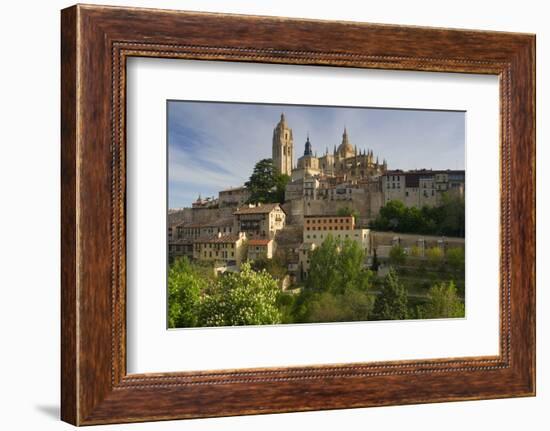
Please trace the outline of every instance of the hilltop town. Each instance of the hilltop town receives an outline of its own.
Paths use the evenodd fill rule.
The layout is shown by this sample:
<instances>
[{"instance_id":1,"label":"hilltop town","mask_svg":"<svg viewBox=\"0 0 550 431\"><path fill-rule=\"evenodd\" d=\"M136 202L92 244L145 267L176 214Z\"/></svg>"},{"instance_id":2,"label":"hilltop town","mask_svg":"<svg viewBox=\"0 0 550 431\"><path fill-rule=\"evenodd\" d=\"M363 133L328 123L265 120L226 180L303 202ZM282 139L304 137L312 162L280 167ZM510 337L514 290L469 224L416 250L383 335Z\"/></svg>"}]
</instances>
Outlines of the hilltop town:
<instances>
[{"instance_id":1,"label":"hilltop town","mask_svg":"<svg viewBox=\"0 0 550 431\"><path fill-rule=\"evenodd\" d=\"M341 141L330 152L327 147L319 157L309 135L296 162L292 128L282 113L280 119L274 128L272 138L272 158L261 162L272 163L273 171L286 180L279 197L267 202L254 198L252 189L246 185L219 190L218 196L200 197L188 208L170 209L168 216L168 249L170 262L184 255L191 261L209 262L216 273L238 272L244 262L278 260L281 288L285 290L301 285L309 276L311 254L328 238L355 241L365 253L364 267L373 269L383 276L395 251L421 260L427 257L431 250L439 250L443 258L449 249L464 249L463 209L457 227L446 222L437 214L430 220L430 210L464 200L465 186L465 170L392 170L385 159L380 159L372 150L353 143L350 132L344 127Z\"/></svg>"}]
</instances>

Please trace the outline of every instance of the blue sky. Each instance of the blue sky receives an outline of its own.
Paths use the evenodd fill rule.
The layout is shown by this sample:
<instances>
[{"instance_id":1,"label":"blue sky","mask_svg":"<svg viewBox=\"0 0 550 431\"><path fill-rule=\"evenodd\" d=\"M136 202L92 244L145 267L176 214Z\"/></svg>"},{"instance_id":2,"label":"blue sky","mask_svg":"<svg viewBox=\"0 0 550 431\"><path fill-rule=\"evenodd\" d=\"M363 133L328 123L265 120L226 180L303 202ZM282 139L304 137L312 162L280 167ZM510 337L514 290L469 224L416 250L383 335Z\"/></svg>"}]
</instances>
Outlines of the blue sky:
<instances>
[{"instance_id":1,"label":"blue sky","mask_svg":"<svg viewBox=\"0 0 550 431\"><path fill-rule=\"evenodd\" d=\"M303 154L308 131L314 151L320 155L340 144L344 127L347 127L350 142L361 150L372 149L376 155L387 160L389 169L465 169L465 116L464 112L287 105L250 104L207 102L169 101L167 106L168 124L168 196L170 209L188 206L199 196L216 196L220 189L242 185L248 179L256 162L261 158L271 158L272 132L283 111L293 132L295 161Z\"/></svg>"}]
</instances>

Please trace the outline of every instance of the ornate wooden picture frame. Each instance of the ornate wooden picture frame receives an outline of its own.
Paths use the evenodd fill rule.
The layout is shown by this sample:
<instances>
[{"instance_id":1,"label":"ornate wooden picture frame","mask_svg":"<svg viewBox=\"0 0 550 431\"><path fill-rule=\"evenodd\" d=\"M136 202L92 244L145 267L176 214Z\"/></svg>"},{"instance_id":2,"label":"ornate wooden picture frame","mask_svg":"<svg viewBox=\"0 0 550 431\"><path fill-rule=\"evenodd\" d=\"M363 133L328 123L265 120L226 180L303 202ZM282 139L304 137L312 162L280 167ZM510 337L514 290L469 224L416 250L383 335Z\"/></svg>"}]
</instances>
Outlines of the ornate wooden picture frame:
<instances>
[{"instance_id":1,"label":"ornate wooden picture frame","mask_svg":"<svg viewBox=\"0 0 550 431\"><path fill-rule=\"evenodd\" d=\"M62 197L62 235L61 416L64 421L79 425L344 408L527 396L535 395L535 35L340 22L78 5L62 11L61 43ZM325 65L358 68L491 74L500 77L501 218L500 225L500 355L494 356L237 370L143 374L126 374L126 234L125 230L126 156L126 60L131 56L302 65Z\"/></svg>"}]
</instances>

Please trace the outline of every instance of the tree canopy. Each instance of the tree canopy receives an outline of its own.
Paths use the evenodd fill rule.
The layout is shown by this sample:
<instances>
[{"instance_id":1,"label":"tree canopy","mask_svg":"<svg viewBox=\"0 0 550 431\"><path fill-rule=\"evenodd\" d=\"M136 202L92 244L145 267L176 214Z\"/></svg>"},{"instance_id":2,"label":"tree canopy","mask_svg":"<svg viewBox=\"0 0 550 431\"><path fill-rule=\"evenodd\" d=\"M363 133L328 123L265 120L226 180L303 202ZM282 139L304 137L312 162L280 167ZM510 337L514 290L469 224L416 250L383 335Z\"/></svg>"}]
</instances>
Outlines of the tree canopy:
<instances>
[{"instance_id":1,"label":"tree canopy","mask_svg":"<svg viewBox=\"0 0 550 431\"><path fill-rule=\"evenodd\" d=\"M442 282L431 287L428 293L428 302L423 307L422 314L422 318L450 318L465 317L465 308L464 304L457 294L457 290L454 282L451 281L447 283Z\"/></svg>"},{"instance_id":2,"label":"tree canopy","mask_svg":"<svg viewBox=\"0 0 550 431\"><path fill-rule=\"evenodd\" d=\"M297 322L335 322L368 320L373 307L373 299L370 289L373 273L364 267L365 253L358 243L349 239L337 241L330 233L322 244L311 253L309 274L306 280L306 288L297 299L296 308L294 315Z\"/></svg>"},{"instance_id":3,"label":"tree canopy","mask_svg":"<svg viewBox=\"0 0 550 431\"><path fill-rule=\"evenodd\" d=\"M219 280L210 294L205 297L201 304L199 316L199 326L229 326L274 324L281 323L281 315L277 307L277 300L280 292L277 285L277 281L270 276L266 271L256 272L252 270L249 263L245 262L242 266L240 272L224 274Z\"/></svg>"},{"instance_id":4,"label":"tree canopy","mask_svg":"<svg viewBox=\"0 0 550 431\"><path fill-rule=\"evenodd\" d=\"M169 300L168 321L169 327L193 327L197 325L198 321L196 311L200 304L201 292L207 288L208 284L207 280L198 273L190 263L188 259L185 257L179 259L170 267L168 275L168 292Z\"/></svg>"},{"instance_id":5,"label":"tree canopy","mask_svg":"<svg viewBox=\"0 0 550 431\"><path fill-rule=\"evenodd\" d=\"M404 248L399 245L395 245L390 249L389 256L390 262L394 265L402 265L405 263L407 256L406 252L405 252Z\"/></svg>"},{"instance_id":6,"label":"tree canopy","mask_svg":"<svg viewBox=\"0 0 550 431\"><path fill-rule=\"evenodd\" d=\"M169 308L168 318L169 327L189 327L251 325L273 324L281 322L281 314L277 306L277 302L280 291L276 280L265 271L256 272L252 270L249 263L244 263L239 273L228 273L215 278L201 272L195 264L191 264L185 257L177 260L170 268L168 276Z\"/></svg>"},{"instance_id":7,"label":"tree canopy","mask_svg":"<svg viewBox=\"0 0 550 431\"><path fill-rule=\"evenodd\" d=\"M415 207L407 207L403 202L395 200L389 201L380 209L379 214L371 224L371 228L376 230L409 233L420 233L430 235L442 235L458 237L464 237L465 233L465 206L463 198L442 194L441 205L432 207L425 206L420 209Z\"/></svg>"},{"instance_id":8,"label":"tree canopy","mask_svg":"<svg viewBox=\"0 0 550 431\"><path fill-rule=\"evenodd\" d=\"M272 159L262 159L256 163L249 180L245 184L250 193L248 203L284 203L285 188L290 179L288 175L279 173L274 165Z\"/></svg>"},{"instance_id":9,"label":"tree canopy","mask_svg":"<svg viewBox=\"0 0 550 431\"><path fill-rule=\"evenodd\" d=\"M358 216L359 218L359 213L357 210L350 208L346 206L347 207L339 208L337 211L337 216L353 216L355 221L357 221Z\"/></svg>"},{"instance_id":10,"label":"tree canopy","mask_svg":"<svg viewBox=\"0 0 550 431\"><path fill-rule=\"evenodd\" d=\"M375 298L373 314L376 320L401 320L407 318L407 290L399 280L397 273L392 267L385 278L380 294Z\"/></svg>"},{"instance_id":11,"label":"tree canopy","mask_svg":"<svg viewBox=\"0 0 550 431\"><path fill-rule=\"evenodd\" d=\"M368 288L372 273L364 267L365 253L357 242L347 239L344 241L337 241L333 236L329 234L322 244L311 253L309 274L305 285L310 289L337 292L343 292L352 289L366 290Z\"/></svg>"}]
</instances>

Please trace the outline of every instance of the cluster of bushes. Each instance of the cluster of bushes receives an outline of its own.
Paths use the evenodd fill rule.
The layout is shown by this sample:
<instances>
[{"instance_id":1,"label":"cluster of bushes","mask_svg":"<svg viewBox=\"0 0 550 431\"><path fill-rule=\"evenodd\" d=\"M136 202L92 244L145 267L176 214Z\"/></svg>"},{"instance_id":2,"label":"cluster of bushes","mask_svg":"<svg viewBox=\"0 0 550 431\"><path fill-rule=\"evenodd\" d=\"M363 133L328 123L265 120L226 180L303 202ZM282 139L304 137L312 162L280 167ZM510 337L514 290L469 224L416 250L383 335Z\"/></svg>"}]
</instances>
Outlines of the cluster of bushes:
<instances>
[{"instance_id":1,"label":"cluster of bushes","mask_svg":"<svg viewBox=\"0 0 550 431\"><path fill-rule=\"evenodd\" d=\"M433 207L429 207L425 206L420 209L413 207L408 207L400 201L390 201L381 208L379 214L375 220L371 223L370 227L375 230L425 234L426 235L441 235L457 237L465 237L465 206L464 199L459 197L455 197L443 194L441 205Z\"/></svg>"},{"instance_id":2,"label":"cluster of bushes","mask_svg":"<svg viewBox=\"0 0 550 431\"><path fill-rule=\"evenodd\" d=\"M257 272L252 269L249 263L244 263L239 273L227 273L217 277L213 277L213 272L192 263L186 258L177 260L171 267L168 274L169 316L169 327L195 327L218 326L256 325L281 323L282 317L277 304L281 293L276 280L264 270Z\"/></svg>"},{"instance_id":3,"label":"cluster of bushes","mask_svg":"<svg viewBox=\"0 0 550 431\"><path fill-rule=\"evenodd\" d=\"M465 264L465 253L463 248L459 247L454 247L450 248L444 252L440 247L432 247L425 250L424 255L427 261L433 265L442 264L446 264L452 270L456 272L464 272ZM392 265L401 266L406 264L409 256L419 258L422 254L420 248L415 246L411 247L408 255L403 247L397 245L392 247L389 253L389 261Z\"/></svg>"}]
</instances>

